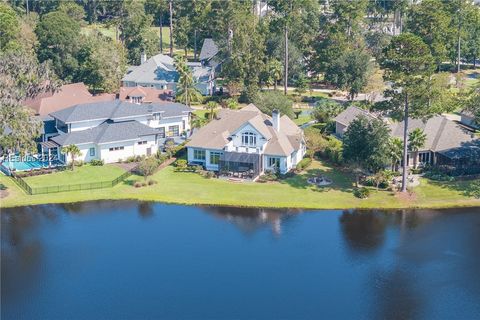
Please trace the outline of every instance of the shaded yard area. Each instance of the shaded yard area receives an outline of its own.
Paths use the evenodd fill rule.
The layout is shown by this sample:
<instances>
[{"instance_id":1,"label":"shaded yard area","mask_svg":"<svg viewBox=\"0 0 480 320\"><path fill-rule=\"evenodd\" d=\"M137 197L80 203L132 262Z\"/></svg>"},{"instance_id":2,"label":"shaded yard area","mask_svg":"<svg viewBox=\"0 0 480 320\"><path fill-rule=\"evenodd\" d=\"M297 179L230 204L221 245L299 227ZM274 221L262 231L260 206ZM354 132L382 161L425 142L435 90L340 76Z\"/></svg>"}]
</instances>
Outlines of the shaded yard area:
<instances>
[{"instance_id":1,"label":"shaded yard area","mask_svg":"<svg viewBox=\"0 0 480 320\"><path fill-rule=\"evenodd\" d=\"M98 166L84 165L80 167L75 167L74 171L67 169L63 171L54 173L22 178L32 187L42 187L62 185L67 185L98 182L103 181L110 181L123 174L126 171L119 166L107 164L103 166Z\"/></svg>"},{"instance_id":2,"label":"shaded yard area","mask_svg":"<svg viewBox=\"0 0 480 320\"><path fill-rule=\"evenodd\" d=\"M250 182L237 183L221 179L207 179L196 173L175 172L173 167L169 166L155 174L152 178L159 183L149 186L134 189L133 185L135 181L143 181L143 177L133 175L113 188L101 189L93 191L76 191L51 194L27 195L14 184L12 180L4 176L0 176L0 182L7 187L8 196L1 200L1 207L49 203L60 203L106 199L136 199L146 201L157 201L170 203L237 206L320 209L375 208L442 207L467 206L480 206L480 201L469 196L457 188L463 187L468 189L469 182L462 182L461 184L445 182L440 185L423 179L420 186L415 189L414 197L400 197L389 191L380 191L372 190L371 196L364 200L356 198L353 194L354 179L351 175L327 164L314 161L311 167L303 173L281 181L264 183ZM331 185L324 187L316 187L307 182L307 178L321 175L333 181ZM104 179L105 175L101 175L97 173L93 176L98 180L100 176ZM64 179L69 181L72 177Z\"/></svg>"}]
</instances>

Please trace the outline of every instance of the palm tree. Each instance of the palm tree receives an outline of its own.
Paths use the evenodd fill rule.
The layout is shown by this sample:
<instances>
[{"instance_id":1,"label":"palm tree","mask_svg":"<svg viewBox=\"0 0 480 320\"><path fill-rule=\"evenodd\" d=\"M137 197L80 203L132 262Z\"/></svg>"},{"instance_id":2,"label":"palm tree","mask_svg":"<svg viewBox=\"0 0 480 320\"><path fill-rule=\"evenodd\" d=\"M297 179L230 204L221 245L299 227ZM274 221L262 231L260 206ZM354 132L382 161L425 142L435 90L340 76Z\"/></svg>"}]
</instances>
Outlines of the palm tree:
<instances>
[{"instance_id":1,"label":"palm tree","mask_svg":"<svg viewBox=\"0 0 480 320\"><path fill-rule=\"evenodd\" d=\"M68 156L69 153L71 157L72 158L71 163L72 172L74 170L75 160L76 157L81 155L81 152L77 145L72 144L62 148L62 153L66 154Z\"/></svg>"},{"instance_id":2,"label":"palm tree","mask_svg":"<svg viewBox=\"0 0 480 320\"><path fill-rule=\"evenodd\" d=\"M274 81L273 82L275 92L276 91L278 82L282 77L282 65L280 61L276 59L273 59L269 61L268 66L268 73L270 82Z\"/></svg>"},{"instance_id":3,"label":"palm tree","mask_svg":"<svg viewBox=\"0 0 480 320\"><path fill-rule=\"evenodd\" d=\"M179 86L176 97L176 101L186 104L188 107L193 102L200 102L202 99L202 95L195 86L195 83L191 69L187 66L186 61L184 57L177 56L175 59L175 67L180 76L178 82Z\"/></svg>"},{"instance_id":4,"label":"palm tree","mask_svg":"<svg viewBox=\"0 0 480 320\"><path fill-rule=\"evenodd\" d=\"M392 168L391 166L392 171L397 171L398 166L402 158L403 152L403 142L400 138L396 137L392 137L389 142L390 156L392 163Z\"/></svg>"},{"instance_id":5,"label":"palm tree","mask_svg":"<svg viewBox=\"0 0 480 320\"><path fill-rule=\"evenodd\" d=\"M417 168L418 154L419 149L423 148L425 145L427 137L423 130L419 128L415 129L409 133L408 138L408 148L410 152L413 152L414 158L414 166L415 170Z\"/></svg>"},{"instance_id":6,"label":"palm tree","mask_svg":"<svg viewBox=\"0 0 480 320\"><path fill-rule=\"evenodd\" d=\"M204 109L208 110L209 118L209 120L214 120L212 119L216 118L216 110L218 106L218 104L217 103L213 101L209 101L204 107Z\"/></svg>"}]
</instances>

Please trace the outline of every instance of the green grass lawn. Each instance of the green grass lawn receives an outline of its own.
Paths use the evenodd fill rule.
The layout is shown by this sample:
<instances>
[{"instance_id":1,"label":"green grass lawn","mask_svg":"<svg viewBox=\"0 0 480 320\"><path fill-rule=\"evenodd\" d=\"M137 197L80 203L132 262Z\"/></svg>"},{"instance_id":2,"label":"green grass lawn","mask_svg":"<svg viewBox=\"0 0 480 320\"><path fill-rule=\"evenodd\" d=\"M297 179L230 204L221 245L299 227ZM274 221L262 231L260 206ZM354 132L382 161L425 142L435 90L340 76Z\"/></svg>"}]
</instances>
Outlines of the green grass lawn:
<instances>
[{"instance_id":1,"label":"green grass lawn","mask_svg":"<svg viewBox=\"0 0 480 320\"><path fill-rule=\"evenodd\" d=\"M122 168L114 165L94 166L88 165L84 165L80 167L76 167L73 171L69 169L59 172L51 174L28 177L23 178L31 187L41 187L61 185L66 185L86 183L105 181L109 181L113 180L125 172Z\"/></svg>"},{"instance_id":2,"label":"green grass lawn","mask_svg":"<svg viewBox=\"0 0 480 320\"><path fill-rule=\"evenodd\" d=\"M50 203L60 203L106 199L133 199L171 203L240 206L291 208L332 209L357 208L392 208L425 207L480 206L480 201L472 198L465 194L469 183L433 183L423 179L420 186L415 189L415 195L407 199L386 191L373 191L369 199L362 200L353 196L353 180L351 176L331 166L315 161L307 171L288 179L278 182L267 183L245 182L241 183L218 179L208 179L194 173L175 173L171 165L152 176L158 183L149 187L135 188L131 185L136 181L143 181L142 177L132 176L124 182L112 188L100 189L92 191L80 191L35 195L27 195L15 185L11 179L0 175L0 184L6 185L8 194L1 202L2 207ZM313 187L307 183L307 177L321 174L335 181L331 186L324 188Z\"/></svg>"},{"instance_id":3,"label":"green grass lawn","mask_svg":"<svg viewBox=\"0 0 480 320\"><path fill-rule=\"evenodd\" d=\"M306 114L305 112L302 112L302 114L300 114L298 118L291 119L293 120L295 124L299 125L299 126L308 122L312 120L310 114ZM301 111L296 109L295 111Z\"/></svg>"}]
</instances>

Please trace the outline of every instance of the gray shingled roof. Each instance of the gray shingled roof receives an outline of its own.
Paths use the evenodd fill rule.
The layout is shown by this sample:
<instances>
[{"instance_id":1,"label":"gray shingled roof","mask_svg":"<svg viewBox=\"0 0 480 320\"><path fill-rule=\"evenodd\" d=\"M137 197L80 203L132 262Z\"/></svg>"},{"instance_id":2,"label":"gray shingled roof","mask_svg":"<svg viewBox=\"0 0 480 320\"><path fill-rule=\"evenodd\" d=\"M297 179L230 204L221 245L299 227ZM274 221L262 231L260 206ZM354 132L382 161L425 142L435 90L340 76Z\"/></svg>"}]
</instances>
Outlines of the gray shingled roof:
<instances>
[{"instance_id":1,"label":"gray shingled roof","mask_svg":"<svg viewBox=\"0 0 480 320\"><path fill-rule=\"evenodd\" d=\"M367 111L354 106L350 106L334 118L335 121L347 126L354 120L359 116L362 115L372 119L376 118L376 117Z\"/></svg>"},{"instance_id":2,"label":"gray shingled roof","mask_svg":"<svg viewBox=\"0 0 480 320\"><path fill-rule=\"evenodd\" d=\"M251 104L239 110L222 109L218 114L219 119L214 120L198 130L194 133L187 144L187 147L192 147L216 149L222 150L229 141L229 137L247 124L253 126L262 136L268 140L264 154L271 155L288 156L295 150L299 149L303 140L303 132L294 122L285 115L280 118L280 133L273 128L271 117L263 114L255 105Z\"/></svg>"},{"instance_id":3,"label":"gray shingled roof","mask_svg":"<svg viewBox=\"0 0 480 320\"><path fill-rule=\"evenodd\" d=\"M80 131L76 131L64 134L51 138L51 140L62 146L74 144L96 143L97 144L120 141L137 139L142 136L159 134L157 130L148 126L144 125L137 121L127 121L123 122L106 122L94 128Z\"/></svg>"},{"instance_id":4,"label":"gray shingled roof","mask_svg":"<svg viewBox=\"0 0 480 320\"><path fill-rule=\"evenodd\" d=\"M193 110L183 104L170 102L146 104L136 104L124 101L115 100L113 101L109 101L84 104L78 105L52 113L51 116L65 123L78 122L92 120L100 120L117 119L127 117L132 117L152 114L153 113L161 113L163 117L171 117L180 116Z\"/></svg>"},{"instance_id":5,"label":"gray shingled roof","mask_svg":"<svg viewBox=\"0 0 480 320\"><path fill-rule=\"evenodd\" d=\"M474 136L472 132L459 124L440 115L424 120L418 119L409 119L409 132L419 128L424 131L427 137L425 145L422 150L429 150L435 152L439 152L449 156L457 154L464 148L469 148L480 140ZM372 119L378 118L367 111L354 107L349 107L336 117L335 121L347 126L360 115L364 115ZM391 131L391 135L396 137L403 138L404 122L394 122L388 120ZM466 152L464 149L462 152Z\"/></svg>"},{"instance_id":6,"label":"gray shingled roof","mask_svg":"<svg viewBox=\"0 0 480 320\"><path fill-rule=\"evenodd\" d=\"M122 81L134 82L139 83L156 83L162 85L178 81L178 74L175 69L174 64L174 60L170 57L162 54L158 54L150 58L142 64L134 67L130 67L129 72L123 77Z\"/></svg>"},{"instance_id":7,"label":"gray shingled roof","mask_svg":"<svg viewBox=\"0 0 480 320\"><path fill-rule=\"evenodd\" d=\"M212 58L217 54L219 50L218 47L214 41L210 38L205 38L201 50L199 59L201 60L199 61L208 60Z\"/></svg>"}]
</instances>

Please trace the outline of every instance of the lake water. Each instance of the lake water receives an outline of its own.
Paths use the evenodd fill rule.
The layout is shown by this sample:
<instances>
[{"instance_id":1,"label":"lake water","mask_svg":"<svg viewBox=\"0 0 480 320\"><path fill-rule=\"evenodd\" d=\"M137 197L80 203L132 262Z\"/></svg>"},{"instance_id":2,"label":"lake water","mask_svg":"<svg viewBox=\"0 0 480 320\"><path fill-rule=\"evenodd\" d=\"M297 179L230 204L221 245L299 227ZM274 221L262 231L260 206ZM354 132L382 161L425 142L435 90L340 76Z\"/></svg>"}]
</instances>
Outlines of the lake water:
<instances>
[{"instance_id":1,"label":"lake water","mask_svg":"<svg viewBox=\"0 0 480 320\"><path fill-rule=\"evenodd\" d=\"M49 205L1 210L1 319L326 319L480 319L480 209L396 211L290 211L182 206L121 201L117 202L104 201L65 205Z\"/></svg>"}]
</instances>

